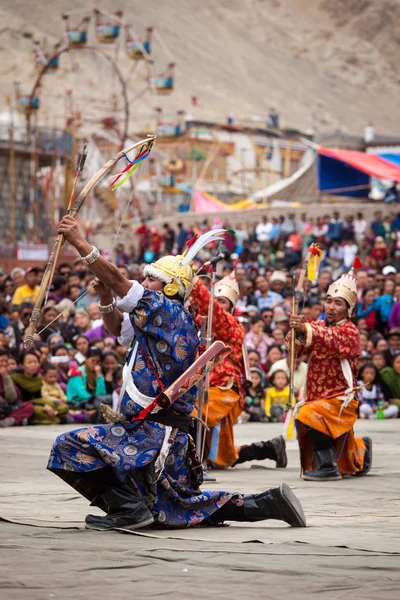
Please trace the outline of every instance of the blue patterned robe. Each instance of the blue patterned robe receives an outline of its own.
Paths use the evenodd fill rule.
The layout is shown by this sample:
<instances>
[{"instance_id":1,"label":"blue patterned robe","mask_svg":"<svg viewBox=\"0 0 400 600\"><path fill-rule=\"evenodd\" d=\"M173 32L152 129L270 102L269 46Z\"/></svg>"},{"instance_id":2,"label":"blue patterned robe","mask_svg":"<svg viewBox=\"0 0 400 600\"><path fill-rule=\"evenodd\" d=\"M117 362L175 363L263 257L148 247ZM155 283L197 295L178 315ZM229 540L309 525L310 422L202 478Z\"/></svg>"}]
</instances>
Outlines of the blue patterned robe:
<instances>
[{"instance_id":1,"label":"blue patterned robe","mask_svg":"<svg viewBox=\"0 0 400 600\"><path fill-rule=\"evenodd\" d=\"M155 472L154 463L160 451L164 438L165 426L155 422L145 421L133 435L121 425L97 425L65 433L57 437L52 449L47 469L68 471L68 482L79 491L79 486L74 484L71 472L80 473L110 467L119 480L123 481L128 477L141 499L149 508L159 526L179 528L199 524L211 515L237 494L214 491L202 492L191 487L188 457L188 450L193 441L187 433L179 430L170 449L161 475ZM167 387L194 362L199 342L196 327L190 314L179 302L169 299L161 293L148 290L135 282L127 296L116 304L128 313L130 324L124 321L123 326L125 338L134 335L140 344L132 370L134 383L141 393L153 398L161 391L152 370L144 358L141 348L151 362L160 380ZM195 401L195 394L193 389L173 403L173 409L179 413L191 414ZM121 403L120 412L130 417L138 415L142 408L126 393Z\"/></svg>"}]
</instances>

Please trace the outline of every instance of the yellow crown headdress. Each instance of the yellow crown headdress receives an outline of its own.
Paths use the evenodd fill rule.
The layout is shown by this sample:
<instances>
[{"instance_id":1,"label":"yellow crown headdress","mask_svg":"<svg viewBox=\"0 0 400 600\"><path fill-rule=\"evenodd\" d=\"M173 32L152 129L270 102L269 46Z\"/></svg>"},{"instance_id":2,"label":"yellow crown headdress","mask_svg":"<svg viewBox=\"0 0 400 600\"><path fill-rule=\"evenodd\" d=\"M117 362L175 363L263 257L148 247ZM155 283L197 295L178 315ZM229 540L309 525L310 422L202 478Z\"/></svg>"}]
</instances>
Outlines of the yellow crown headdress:
<instances>
[{"instance_id":1,"label":"yellow crown headdress","mask_svg":"<svg viewBox=\"0 0 400 600\"><path fill-rule=\"evenodd\" d=\"M239 287L238 283L236 279L236 275L235 268L228 276L219 281L215 285L215 297L226 297L232 304L234 308L239 298Z\"/></svg>"},{"instance_id":2,"label":"yellow crown headdress","mask_svg":"<svg viewBox=\"0 0 400 600\"><path fill-rule=\"evenodd\" d=\"M145 267L144 272L145 278L149 275L162 281L166 284L163 290L166 296L172 297L178 294L184 299L188 297L194 284L194 274L190 264L200 250L213 241L222 241L227 231L223 229L212 230L195 239L189 246L182 255L173 256L173 255L166 256Z\"/></svg>"},{"instance_id":3,"label":"yellow crown headdress","mask_svg":"<svg viewBox=\"0 0 400 600\"><path fill-rule=\"evenodd\" d=\"M351 317L353 313L357 300L357 278L353 271L356 269L360 269L362 266L360 259L356 256L352 267L349 272L344 274L335 282L330 285L327 291L327 295L333 298L337 297L345 300L349 305L348 317Z\"/></svg>"}]
</instances>

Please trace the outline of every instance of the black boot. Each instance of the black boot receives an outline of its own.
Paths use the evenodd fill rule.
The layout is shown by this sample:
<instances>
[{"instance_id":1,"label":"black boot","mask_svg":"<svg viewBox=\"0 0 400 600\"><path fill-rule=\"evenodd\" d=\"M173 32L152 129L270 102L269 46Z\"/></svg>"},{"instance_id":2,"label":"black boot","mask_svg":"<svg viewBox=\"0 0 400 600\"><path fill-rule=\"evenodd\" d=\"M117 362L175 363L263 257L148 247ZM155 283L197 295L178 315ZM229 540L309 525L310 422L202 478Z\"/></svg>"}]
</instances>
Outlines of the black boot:
<instances>
[{"instance_id":1,"label":"black boot","mask_svg":"<svg viewBox=\"0 0 400 600\"><path fill-rule=\"evenodd\" d=\"M282 435L269 441L254 443L253 444L240 447L239 452L239 456L236 462L231 466L254 460L259 460L270 459L276 461L276 468L285 468L287 465L286 444Z\"/></svg>"},{"instance_id":2,"label":"black boot","mask_svg":"<svg viewBox=\"0 0 400 600\"><path fill-rule=\"evenodd\" d=\"M279 487L270 489L259 494L247 495L243 495L243 503L240 505L236 504L234 499L228 502L211 516L211 523L220 523L227 521L254 522L271 519L284 521L294 527L306 527L306 519L300 502L287 484L283 483Z\"/></svg>"},{"instance_id":3,"label":"black boot","mask_svg":"<svg viewBox=\"0 0 400 600\"><path fill-rule=\"evenodd\" d=\"M364 442L366 447L366 451L364 459L364 466L362 470L355 473L356 476L363 476L367 474L370 470L372 466L372 439L369 437L364 437L362 438Z\"/></svg>"},{"instance_id":4,"label":"black boot","mask_svg":"<svg viewBox=\"0 0 400 600\"><path fill-rule=\"evenodd\" d=\"M268 519L280 520L289 524L293 527L306 527L306 520L302 506L299 500L286 483L282 483L279 487L271 489L259 494L244 496L244 513L247 521L258 521Z\"/></svg>"},{"instance_id":5,"label":"black boot","mask_svg":"<svg viewBox=\"0 0 400 600\"><path fill-rule=\"evenodd\" d=\"M305 471L302 478L307 481L334 481L342 478L337 465L334 448L333 447L328 449L318 450L314 451L314 459L315 465L311 471Z\"/></svg>"},{"instance_id":6,"label":"black boot","mask_svg":"<svg viewBox=\"0 0 400 600\"><path fill-rule=\"evenodd\" d=\"M112 489L101 494L99 499L103 505L107 508L107 515L103 517L92 515L88 515L85 520L87 529L103 530L122 529L135 530L147 526L153 523L154 519L150 511L138 497L130 486L125 484L118 488ZM94 504L99 505L96 498Z\"/></svg>"}]
</instances>

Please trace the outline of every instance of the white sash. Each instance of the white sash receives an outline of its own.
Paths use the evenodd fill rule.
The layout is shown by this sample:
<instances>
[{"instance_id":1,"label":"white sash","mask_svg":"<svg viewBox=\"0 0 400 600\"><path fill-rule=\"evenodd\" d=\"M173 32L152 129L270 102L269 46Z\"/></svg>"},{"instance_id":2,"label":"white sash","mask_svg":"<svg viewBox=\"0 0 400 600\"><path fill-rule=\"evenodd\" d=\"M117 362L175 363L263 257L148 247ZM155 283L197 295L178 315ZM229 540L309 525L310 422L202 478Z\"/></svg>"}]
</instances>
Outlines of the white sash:
<instances>
[{"instance_id":1,"label":"white sash","mask_svg":"<svg viewBox=\"0 0 400 600\"><path fill-rule=\"evenodd\" d=\"M124 365L123 370L123 384L121 388L118 405L118 411L119 413L122 400L126 392L133 401L143 408L145 408L154 401L154 397L150 397L140 392L134 382L132 371L136 358L138 347L138 343L136 340L129 362ZM158 406L151 411L155 413L162 409Z\"/></svg>"},{"instance_id":2,"label":"white sash","mask_svg":"<svg viewBox=\"0 0 400 600\"><path fill-rule=\"evenodd\" d=\"M138 343L136 340L129 362L124 365L123 372L123 383L120 393L117 412L119 412L122 400L126 392L133 401L143 408L145 408L154 401L154 398L142 394L135 385L132 372L136 357L138 348ZM158 475L158 480L163 470L169 452L172 442L171 436L172 430L171 426L165 426L164 439L159 454L155 462L155 471ZM156 413L162 409L159 405L150 412L152 413Z\"/></svg>"}]
</instances>

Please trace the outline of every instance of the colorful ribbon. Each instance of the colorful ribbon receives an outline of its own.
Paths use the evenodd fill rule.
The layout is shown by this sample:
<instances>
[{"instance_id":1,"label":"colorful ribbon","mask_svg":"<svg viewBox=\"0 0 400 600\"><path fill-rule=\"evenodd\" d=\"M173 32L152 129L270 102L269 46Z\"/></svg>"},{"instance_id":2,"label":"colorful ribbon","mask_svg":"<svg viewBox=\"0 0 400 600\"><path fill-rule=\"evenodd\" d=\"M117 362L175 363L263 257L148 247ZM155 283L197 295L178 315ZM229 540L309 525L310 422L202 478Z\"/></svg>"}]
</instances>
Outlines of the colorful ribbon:
<instances>
[{"instance_id":1,"label":"colorful ribbon","mask_svg":"<svg viewBox=\"0 0 400 600\"><path fill-rule=\"evenodd\" d=\"M150 142L144 150L140 149L138 154L133 161L129 161L128 157L125 157L128 162L128 164L121 173L118 174L111 183L109 187L114 191L123 185L132 175L142 161L146 159L149 155L154 142Z\"/></svg>"}]
</instances>

